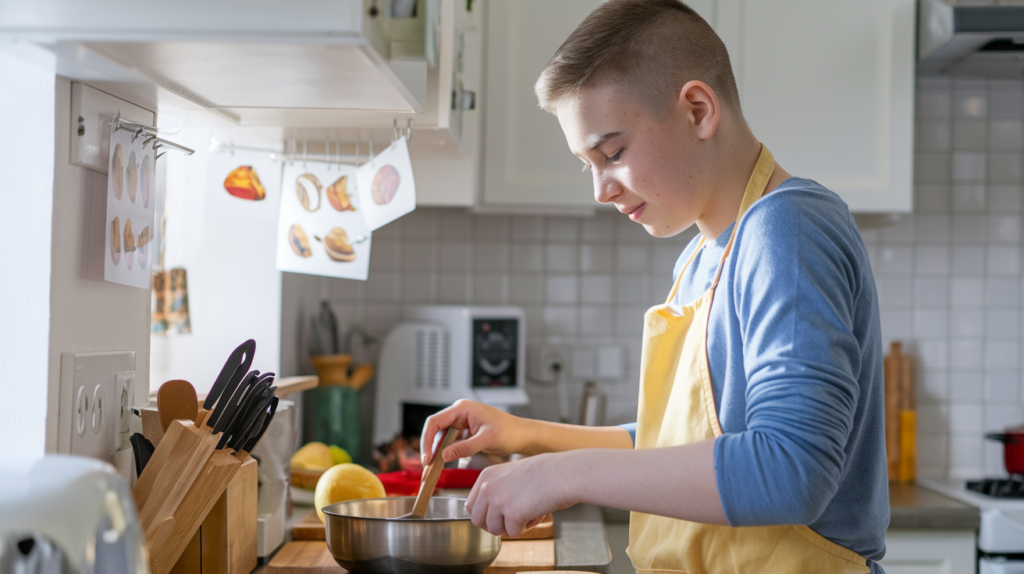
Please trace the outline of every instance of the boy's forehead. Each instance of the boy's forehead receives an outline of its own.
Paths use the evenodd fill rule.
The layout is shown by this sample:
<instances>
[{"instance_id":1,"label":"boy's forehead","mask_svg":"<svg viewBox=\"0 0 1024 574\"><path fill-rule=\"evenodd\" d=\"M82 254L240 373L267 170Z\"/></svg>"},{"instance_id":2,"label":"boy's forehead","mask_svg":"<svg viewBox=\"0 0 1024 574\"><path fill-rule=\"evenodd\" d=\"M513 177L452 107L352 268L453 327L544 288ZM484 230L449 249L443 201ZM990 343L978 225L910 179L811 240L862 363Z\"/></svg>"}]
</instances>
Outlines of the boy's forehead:
<instances>
[{"instance_id":1,"label":"boy's forehead","mask_svg":"<svg viewBox=\"0 0 1024 574\"><path fill-rule=\"evenodd\" d=\"M573 154L582 155L600 143L610 134L621 133L645 119L646 111L614 85L584 89L560 102L557 107L557 116Z\"/></svg>"}]
</instances>

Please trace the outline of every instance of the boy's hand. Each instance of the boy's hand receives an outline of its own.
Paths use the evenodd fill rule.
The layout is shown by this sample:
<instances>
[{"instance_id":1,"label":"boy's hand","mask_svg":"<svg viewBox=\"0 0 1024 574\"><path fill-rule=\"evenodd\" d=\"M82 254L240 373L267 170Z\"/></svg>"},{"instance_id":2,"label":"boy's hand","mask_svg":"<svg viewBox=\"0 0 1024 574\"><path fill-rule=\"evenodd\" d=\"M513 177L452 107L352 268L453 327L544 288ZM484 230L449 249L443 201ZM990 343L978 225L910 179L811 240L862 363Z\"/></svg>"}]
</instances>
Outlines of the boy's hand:
<instances>
[{"instance_id":1,"label":"boy's hand","mask_svg":"<svg viewBox=\"0 0 1024 574\"><path fill-rule=\"evenodd\" d=\"M508 534L515 537L534 525L547 513L569 507L578 502L571 494L578 490L572 486L573 480L582 474L569 469L575 457L565 453L539 455L512 462L491 466L483 470L467 499L466 508L471 514L473 524L495 535Z\"/></svg>"},{"instance_id":2,"label":"boy's hand","mask_svg":"<svg viewBox=\"0 0 1024 574\"><path fill-rule=\"evenodd\" d=\"M432 448L436 434L450 427L454 427L462 430L456 442L440 453L445 463L480 452L489 454L508 455L517 452L521 447L521 438L519 430L521 419L492 407L463 399L427 419L421 437L421 459L424 466L428 465L433 457Z\"/></svg>"}]
</instances>

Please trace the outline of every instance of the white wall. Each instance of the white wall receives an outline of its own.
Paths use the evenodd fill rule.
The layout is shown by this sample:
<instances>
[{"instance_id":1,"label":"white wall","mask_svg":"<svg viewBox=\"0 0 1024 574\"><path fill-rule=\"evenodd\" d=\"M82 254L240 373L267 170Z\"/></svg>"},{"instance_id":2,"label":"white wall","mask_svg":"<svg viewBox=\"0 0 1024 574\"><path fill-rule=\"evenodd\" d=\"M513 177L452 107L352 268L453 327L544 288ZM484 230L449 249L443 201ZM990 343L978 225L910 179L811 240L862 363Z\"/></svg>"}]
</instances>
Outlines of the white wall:
<instances>
[{"instance_id":1,"label":"white wall","mask_svg":"<svg viewBox=\"0 0 1024 574\"><path fill-rule=\"evenodd\" d=\"M58 404L62 352L134 351L136 355L136 405L144 404L149 382L149 343L151 292L147 289L139 289L104 281L107 175L70 164L71 112L71 81L59 76L56 81L55 105L51 105L48 116L52 126L49 137L54 177L52 189L52 254L49 287L50 319L46 421L46 451L56 451L59 418L70 417L72 413L60 413Z\"/></svg>"},{"instance_id":2,"label":"white wall","mask_svg":"<svg viewBox=\"0 0 1024 574\"><path fill-rule=\"evenodd\" d=\"M224 154L209 153L211 135L223 141L245 137L248 145L280 145L281 137L278 131L214 129L183 113L172 111L161 116L177 115L184 125L180 133L167 137L197 151L191 156L170 152L164 157L167 161L166 205L165 268L184 267L188 274L191 333L173 336L153 335L151 373L153 391L166 380L183 379L192 383L201 394L209 389L231 351L240 343L251 338L258 342L252 369L280 374L281 308L281 273L276 270L277 203L279 199L280 173L273 170L257 170L268 194L261 206L230 198L222 186L225 174L211 165L223 165ZM223 197L235 203L236 212L224 211ZM238 165L245 164L244 158L238 157Z\"/></svg>"},{"instance_id":3,"label":"white wall","mask_svg":"<svg viewBox=\"0 0 1024 574\"><path fill-rule=\"evenodd\" d=\"M0 268L4 277L0 282L0 301L4 302L0 316L0 356L4 369L0 390L4 397L0 404L0 451L33 454L43 453L46 438L48 341L50 328L50 275L54 141L54 74L4 53L0 52L0 183L3 189L0 193Z\"/></svg>"}]
</instances>

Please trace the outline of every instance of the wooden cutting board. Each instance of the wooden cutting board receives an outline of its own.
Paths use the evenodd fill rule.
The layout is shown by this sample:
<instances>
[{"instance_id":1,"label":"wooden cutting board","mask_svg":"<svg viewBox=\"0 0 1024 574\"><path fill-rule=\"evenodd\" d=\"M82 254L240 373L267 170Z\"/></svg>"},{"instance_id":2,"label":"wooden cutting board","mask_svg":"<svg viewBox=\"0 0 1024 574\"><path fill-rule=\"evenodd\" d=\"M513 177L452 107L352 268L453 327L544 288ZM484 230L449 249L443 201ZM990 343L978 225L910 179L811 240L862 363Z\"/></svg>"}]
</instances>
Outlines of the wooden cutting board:
<instances>
[{"instance_id":1,"label":"wooden cutting board","mask_svg":"<svg viewBox=\"0 0 1024 574\"><path fill-rule=\"evenodd\" d=\"M341 574L348 572L335 562L325 542L321 541L293 541L284 545L267 566L266 574ZM554 540L518 540L503 542L499 554L493 563L485 570L485 574L515 574L519 572L549 571L555 568Z\"/></svg>"},{"instance_id":2,"label":"wooden cutting board","mask_svg":"<svg viewBox=\"0 0 1024 574\"><path fill-rule=\"evenodd\" d=\"M325 527L314 510L311 510L302 520L293 527L292 536L293 540L326 540ZM553 515L547 514L542 521L532 528L515 537L502 536L502 540L526 540L549 539L553 537Z\"/></svg>"}]
</instances>

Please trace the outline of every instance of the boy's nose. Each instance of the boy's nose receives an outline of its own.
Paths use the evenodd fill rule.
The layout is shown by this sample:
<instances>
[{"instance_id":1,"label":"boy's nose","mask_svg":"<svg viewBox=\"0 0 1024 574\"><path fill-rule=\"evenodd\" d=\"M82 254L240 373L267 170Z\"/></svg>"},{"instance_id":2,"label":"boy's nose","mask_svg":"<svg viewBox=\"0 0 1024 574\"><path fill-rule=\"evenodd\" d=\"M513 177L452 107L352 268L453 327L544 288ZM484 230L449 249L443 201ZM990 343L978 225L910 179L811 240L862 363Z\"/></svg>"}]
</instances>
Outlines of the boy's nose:
<instances>
[{"instance_id":1,"label":"boy's nose","mask_svg":"<svg viewBox=\"0 0 1024 574\"><path fill-rule=\"evenodd\" d=\"M597 202L604 204L612 202L622 191L621 187L615 179L611 177L603 176L596 169L593 174L594 195Z\"/></svg>"}]
</instances>

